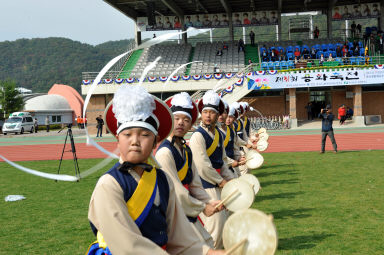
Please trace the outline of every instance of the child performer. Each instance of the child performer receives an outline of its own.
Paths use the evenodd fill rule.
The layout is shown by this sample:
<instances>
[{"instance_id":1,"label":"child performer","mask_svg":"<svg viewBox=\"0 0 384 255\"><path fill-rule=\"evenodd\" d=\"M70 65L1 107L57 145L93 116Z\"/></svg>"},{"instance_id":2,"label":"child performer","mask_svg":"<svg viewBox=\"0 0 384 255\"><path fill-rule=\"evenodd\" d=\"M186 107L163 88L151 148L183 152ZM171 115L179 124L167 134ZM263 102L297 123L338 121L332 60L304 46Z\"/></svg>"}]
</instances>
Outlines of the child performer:
<instances>
[{"instance_id":1,"label":"child performer","mask_svg":"<svg viewBox=\"0 0 384 255\"><path fill-rule=\"evenodd\" d=\"M158 141L165 139L173 129L173 117L168 107L160 100L152 96L143 87L122 85L115 94L113 100L107 107L104 118L110 132L116 135L120 152L120 161L98 180L90 201L88 216L92 229L98 240L90 248L87 254L141 254L203 254L202 242L193 230L176 198L174 186L172 182L163 171L148 163L153 149Z\"/></svg>"},{"instance_id":2,"label":"child performer","mask_svg":"<svg viewBox=\"0 0 384 255\"><path fill-rule=\"evenodd\" d=\"M187 93L183 92L166 100L167 105L169 106L174 116L174 128L172 134L166 139L162 143L159 147L156 153L156 160L161 164L162 168L171 178L175 187L176 195L179 200L186 215L189 220L197 230L202 239L206 244L203 248L205 255L213 246L213 240L211 236L203 226L201 220L198 216L202 212L207 218L219 210L214 208L220 201L213 201L202 186L200 179L193 161L193 156L189 147L185 142L184 137L190 129L197 119L198 115L197 105L193 102Z\"/></svg>"},{"instance_id":3,"label":"child performer","mask_svg":"<svg viewBox=\"0 0 384 255\"><path fill-rule=\"evenodd\" d=\"M224 161L225 156L226 158L222 137L216 126L219 115L223 113L224 109L224 105L217 93L212 90L208 90L198 104L199 111L201 112L201 119L202 121L199 127L193 134L190 140L190 145L193 156L193 161L201 178L202 184L204 188L211 198L213 200L221 200L221 189L226 183L228 181L234 178L234 174L230 171ZM220 249L222 246L222 232L226 217L226 213L223 211L215 214L210 217L206 217L204 214L200 214L201 219L205 225L204 226L211 235L214 241L215 248Z\"/></svg>"}]
</instances>

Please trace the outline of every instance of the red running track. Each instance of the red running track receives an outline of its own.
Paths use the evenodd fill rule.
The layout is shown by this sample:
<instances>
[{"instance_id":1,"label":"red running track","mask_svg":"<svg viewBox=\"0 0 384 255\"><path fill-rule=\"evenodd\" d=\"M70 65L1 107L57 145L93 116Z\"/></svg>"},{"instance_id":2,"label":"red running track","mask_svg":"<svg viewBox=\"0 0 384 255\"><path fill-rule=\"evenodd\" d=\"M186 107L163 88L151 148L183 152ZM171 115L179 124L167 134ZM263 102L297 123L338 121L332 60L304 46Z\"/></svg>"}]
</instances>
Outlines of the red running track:
<instances>
[{"instance_id":1,"label":"red running track","mask_svg":"<svg viewBox=\"0 0 384 255\"><path fill-rule=\"evenodd\" d=\"M48 160L58 160L61 156L63 145L61 144L43 144L41 145L26 145L4 146L0 146L0 154L12 161ZM321 141L321 134L317 135L299 135L277 136L270 136L269 141L269 148L264 152L292 152L315 151L320 151ZM384 150L384 132L380 133L353 133L335 134L335 138L338 145L338 151L359 150ZM94 158L103 158L107 156L92 146L88 146L84 143L76 143L77 156L79 159ZM101 142L99 144L109 151L113 151L116 147L116 142ZM327 139L326 144L326 150L332 150L332 145L328 137ZM64 159L72 159L72 153L68 151L64 153ZM67 150L71 149L68 145Z\"/></svg>"}]
</instances>

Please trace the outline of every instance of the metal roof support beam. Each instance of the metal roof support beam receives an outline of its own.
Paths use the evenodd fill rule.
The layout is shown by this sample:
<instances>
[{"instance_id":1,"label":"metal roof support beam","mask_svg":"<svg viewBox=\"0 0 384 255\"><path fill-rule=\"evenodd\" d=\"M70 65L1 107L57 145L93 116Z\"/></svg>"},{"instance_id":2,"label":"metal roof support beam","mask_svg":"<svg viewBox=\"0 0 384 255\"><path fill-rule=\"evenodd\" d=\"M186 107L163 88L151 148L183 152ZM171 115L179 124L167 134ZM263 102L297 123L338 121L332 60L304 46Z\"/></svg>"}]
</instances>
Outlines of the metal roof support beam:
<instances>
[{"instance_id":1,"label":"metal roof support beam","mask_svg":"<svg viewBox=\"0 0 384 255\"><path fill-rule=\"evenodd\" d=\"M161 2L169 8L174 14L180 18L185 15L184 14L184 13L182 9L172 0L161 0Z\"/></svg>"},{"instance_id":2,"label":"metal roof support beam","mask_svg":"<svg viewBox=\"0 0 384 255\"><path fill-rule=\"evenodd\" d=\"M282 29L281 18L282 20L281 16L282 4L282 0L278 0L277 13L278 23L277 27L278 25L278 35L277 40L280 41L282 40Z\"/></svg>"},{"instance_id":3,"label":"metal roof support beam","mask_svg":"<svg viewBox=\"0 0 384 255\"><path fill-rule=\"evenodd\" d=\"M229 0L220 0L221 3L225 10L228 15L231 14L232 14L232 9L228 1Z\"/></svg>"},{"instance_id":4,"label":"metal roof support beam","mask_svg":"<svg viewBox=\"0 0 384 255\"><path fill-rule=\"evenodd\" d=\"M327 1L329 2L328 6L327 15L327 38L330 39L332 38L332 11L334 6L335 0L331 0Z\"/></svg>"},{"instance_id":5,"label":"metal roof support beam","mask_svg":"<svg viewBox=\"0 0 384 255\"><path fill-rule=\"evenodd\" d=\"M233 24L232 15L230 15L228 16L229 28L229 34L231 42L235 41L234 40L234 33Z\"/></svg>"},{"instance_id":6,"label":"metal roof support beam","mask_svg":"<svg viewBox=\"0 0 384 255\"><path fill-rule=\"evenodd\" d=\"M380 15L378 19L378 22L380 30L383 30L384 28L384 0L380 0Z\"/></svg>"},{"instance_id":7,"label":"metal roof support beam","mask_svg":"<svg viewBox=\"0 0 384 255\"><path fill-rule=\"evenodd\" d=\"M127 16L135 21L137 20L138 14L136 11L129 7L125 5L121 4L119 4L119 2L115 0L104 0L104 2L105 2L119 11L123 14Z\"/></svg>"}]
</instances>

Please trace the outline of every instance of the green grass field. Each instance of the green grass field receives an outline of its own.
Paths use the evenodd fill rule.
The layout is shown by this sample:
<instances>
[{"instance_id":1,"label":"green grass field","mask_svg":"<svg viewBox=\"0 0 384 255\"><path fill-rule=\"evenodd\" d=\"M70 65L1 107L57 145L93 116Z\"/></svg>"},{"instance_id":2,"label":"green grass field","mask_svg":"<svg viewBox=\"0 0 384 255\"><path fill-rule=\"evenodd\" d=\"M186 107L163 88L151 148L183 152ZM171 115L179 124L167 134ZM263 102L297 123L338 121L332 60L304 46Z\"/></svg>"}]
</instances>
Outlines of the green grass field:
<instances>
[{"instance_id":1,"label":"green grass field","mask_svg":"<svg viewBox=\"0 0 384 255\"><path fill-rule=\"evenodd\" d=\"M384 151L363 151L353 152L327 153L323 155L314 152L294 153L274 153L264 154L265 162L263 167L252 172L260 179L262 189L257 196L253 207L274 215L279 238L278 254L383 254L384 246L384 202L384 181L382 177L384 172ZM0 254L84 254L88 246L94 239L87 218L88 203L94 186L98 178L106 169L92 175L76 183L56 182L26 174L11 167L4 163L0 163L0 192L2 199L0 211ZM24 166L48 172L57 172L58 161L36 161L34 162L20 162ZM81 172L89 168L101 160L79 160ZM4 197L12 194L24 195L27 199L15 202L5 202ZM72 169L73 161L65 161L63 169ZM64 170L64 174L74 174L74 170Z\"/></svg>"}]
</instances>

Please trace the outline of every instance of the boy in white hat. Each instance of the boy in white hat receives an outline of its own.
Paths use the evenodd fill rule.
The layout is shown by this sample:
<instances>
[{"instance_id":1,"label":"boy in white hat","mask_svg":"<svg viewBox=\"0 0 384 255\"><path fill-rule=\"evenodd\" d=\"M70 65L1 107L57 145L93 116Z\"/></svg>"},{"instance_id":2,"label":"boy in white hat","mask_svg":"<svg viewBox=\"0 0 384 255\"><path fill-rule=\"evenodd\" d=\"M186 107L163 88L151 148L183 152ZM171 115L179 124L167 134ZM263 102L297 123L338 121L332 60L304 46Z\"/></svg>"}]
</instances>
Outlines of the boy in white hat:
<instances>
[{"instance_id":1,"label":"boy in white hat","mask_svg":"<svg viewBox=\"0 0 384 255\"><path fill-rule=\"evenodd\" d=\"M238 120L233 123L235 128L235 130L240 138L244 141L247 142L248 140L247 131L246 133L244 122L242 118L244 113L245 113L245 110L241 104L237 102L235 102L231 105L238 111L239 115ZM246 122L245 124L247 124Z\"/></svg>"},{"instance_id":2,"label":"boy in white hat","mask_svg":"<svg viewBox=\"0 0 384 255\"><path fill-rule=\"evenodd\" d=\"M223 138L217 128L216 125L219 115L223 113L224 109L224 105L217 93L212 90L208 90L198 104L199 111L201 112L201 123L198 129L195 131L190 139L190 145L193 156L193 161L196 166L204 188L210 196L212 200L221 200L221 189L226 183L228 181L235 177L224 162L226 156L223 144ZM215 248L219 249L223 246L222 241L222 232L226 217L226 213L222 211L215 214L210 217L206 217L204 214L200 214L201 219L205 225L204 226L211 235L214 241Z\"/></svg>"},{"instance_id":3,"label":"boy in white hat","mask_svg":"<svg viewBox=\"0 0 384 255\"><path fill-rule=\"evenodd\" d=\"M223 144L225 149L226 155L226 160L225 160L230 170L234 173L235 177L239 177L240 176L240 172L238 168L239 164L245 164L245 162L240 162L240 156L236 161L234 154L240 152L234 151L239 149L240 148L235 145L235 141L237 141L237 137L238 137L235 131L231 127L226 125L230 108L228 104L223 100L222 100L225 106L225 109L223 113L219 116L218 120L218 124L219 130L221 134L223 137ZM244 157L243 160L245 160Z\"/></svg>"},{"instance_id":4,"label":"boy in white hat","mask_svg":"<svg viewBox=\"0 0 384 255\"><path fill-rule=\"evenodd\" d=\"M242 116L244 127L244 129L248 138L250 137L250 122L247 116L245 115L249 112L250 108L248 103L246 102L240 102L241 105L244 110L243 116Z\"/></svg>"},{"instance_id":5,"label":"boy in white hat","mask_svg":"<svg viewBox=\"0 0 384 255\"><path fill-rule=\"evenodd\" d=\"M174 184L177 198L179 199L187 217L199 234L205 244L203 248L203 254L207 254L214 244L211 236L204 227L199 216L200 212L209 217L220 210L214 208L221 201L216 201L212 200L203 187L199 176L193 161L193 156L189 146L185 144L184 136L190 129L197 119L198 115L197 105L193 102L187 93L183 92L173 96L165 101L173 113L174 117L174 128L172 134L161 143L156 153L156 159L161 165L163 170L168 173Z\"/></svg>"},{"instance_id":6,"label":"boy in white hat","mask_svg":"<svg viewBox=\"0 0 384 255\"><path fill-rule=\"evenodd\" d=\"M160 100L152 96L143 87L122 85L115 94L113 100L107 107L104 118L109 131L116 136L120 153L120 160L107 173L100 177L91 197L88 215L92 230L97 237L97 241L91 245L87 254L142 254L203 254L202 243L198 236L192 229L176 197L173 183L164 172L147 163L157 142L166 138L172 130L173 124L173 117L168 107Z\"/></svg>"},{"instance_id":7,"label":"boy in white hat","mask_svg":"<svg viewBox=\"0 0 384 255\"><path fill-rule=\"evenodd\" d=\"M239 177L241 174L240 168L244 168L245 166L246 160L244 156L244 153L239 149L242 147L247 147L247 143L242 140L237 134L234 129L234 124L233 126L234 121L239 117L238 113L232 105L229 108L225 123L227 128L230 130L231 134L231 139L229 139L228 144L226 148L226 153L228 158L229 158L233 161L232 166L238 174Z\"/></svg>"}]
</instances>

